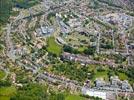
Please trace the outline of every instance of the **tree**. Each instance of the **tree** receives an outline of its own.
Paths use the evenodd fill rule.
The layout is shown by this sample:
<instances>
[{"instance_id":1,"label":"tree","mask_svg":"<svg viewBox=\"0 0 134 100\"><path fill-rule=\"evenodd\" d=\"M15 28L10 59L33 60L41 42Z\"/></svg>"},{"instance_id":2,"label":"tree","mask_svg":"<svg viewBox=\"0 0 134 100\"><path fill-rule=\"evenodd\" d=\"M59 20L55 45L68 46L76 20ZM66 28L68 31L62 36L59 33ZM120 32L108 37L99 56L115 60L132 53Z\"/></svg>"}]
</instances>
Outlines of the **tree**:
<instances>
[{"instance_id":1,"label":"tree","mask_svg":"<svg viewBox=\"0 0 134 100\"><path fill-rule=\"evenodd\" d=\"M110 77L115 75L113 71L110 70L108 73L109 79Z\"/></svg>"},{"instance_id":2,"label":"tree","mask_svg":"<svg viewBox=\"0 0 134 100\"><path fill-rule=\"evenodd\" d=\"M126 72L129 77L133 79L134 79L134 67L129 67L131 68L128 68L127 72Z\"/></svg>"},{"instance_id":3,"label":"tree","mask_svg":"<svg viewBox=\"0 0 134 100\"><path fill-rule=\"evenodd\" d=\"M11 83L9 81L5 80L0 80L0 87L11 86Z\"/></svg>"},{"instance_id":4,"label":"tree","mask_svg":"<svg viewBox=\"0 0 134 100\"><path fill-rule=\"evenodd\" d=\"M64 44L63 50L66 52L73 53L73 48L71 46L65 45Z\"/></svg>"},{"instance_id":5,"label":"tree","mask_svg":"<svg viewBox=\"0 0 134 100\"><path fill-rule=\"evenodd\" d=\"M88 55L93 55L95 53L95 49L96 48L90 47L89 48L84 50L84 53Z\"/></svg>"},{"instance_id":6,"label":"tree","mask_svg":"<svg viewBox=\"0 0 134 100\"><path fill-rule=\"evenodd\" d=\"M46 91L47 91L47 88L45 86L38 84L29 83L29 84L18 90L17 94L10 99L13 100L48 100L48 95Z\"/></svg>"}]
</instances>

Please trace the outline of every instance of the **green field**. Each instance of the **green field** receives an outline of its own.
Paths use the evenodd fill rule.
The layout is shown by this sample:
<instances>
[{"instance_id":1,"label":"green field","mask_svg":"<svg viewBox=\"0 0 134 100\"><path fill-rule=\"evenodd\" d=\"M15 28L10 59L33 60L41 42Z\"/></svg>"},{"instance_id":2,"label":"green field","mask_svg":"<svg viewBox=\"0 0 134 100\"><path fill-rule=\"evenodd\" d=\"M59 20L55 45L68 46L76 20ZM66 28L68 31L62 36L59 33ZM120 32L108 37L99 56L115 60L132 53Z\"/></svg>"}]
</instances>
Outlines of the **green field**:
<instances>
[{"instance_id":1,"label":"green field","mask_svg":"<svg viewBox=\"0 0 134 100\"><path fill-rule=\"evenodd\" d=\"M48 44L47 51L53 54L56 54L58 57L62 51L62 46L58 45L55 41L55 38L53 37L49 37L47 41L47 46Z\"/></svg>"},{"instance_id":2,"label":"green field","mask_svg":"<svg viewBox=\"0 0 134 100\"><path fill-rule=\"evenodd\" d=\"M93 81L97 78L102 78L107 81L108 81L109 75L108 77L108 73L110 69L108 68L104 68L103 71L97 71L97 65L89 65L88 67L88 71L93 72L94 72L94 74L92 80Z\"/></svg>"},{"instance_id":3,"label":"green field","mask_svg":"<svg viewBox=\"0 0 134 100\"><path fill-rule=\"evenodd\" d=\"M0 96L0 100L10 100L10 97L6 96Z\"/></svg>"},{"instance_id":4,"label":"green field","mask_svg":"<svg viewBox=\"0 0 134 100\"><path fill-rule=\"evenodd\" d=\"M14 95L16 92L16 88L14 87L1 87L0 90L0 100L10 100L10 97Z\"/></svg>"},{"instance_id":5,"label":"green field","mask_svg":"<svg viewBox=\"0 0 134 100\"><path fill-rule=\"evenodd\" d=\"M5 73L5 72L1 70L0 71L0 81L3 77L4 79Z\"/></svg>"},{"instance_id":6,"label":"green field","mask_svg":"<svg viewBox=\"0 0 134 100\"><path fill-rule=\"evenodd\" d=\"M78 51L82 53L82 51L83 53L86 48L87 50L87 47L80 47L79 46Z\"/></svg>"},{"instance_id":7,"label":"green field","mask_svg":"<svg viewBox=\"0 0 134 100\"><path fill-rule=\"evenodd\" d=\"M98 72L98 70L95 74L93 79L95 80L97 78L102 78L107 81L108 81L108 72L106 71Z\"/></svg>"},{"instance_id":8,"label":"green field","mask_svg":"<svg viewBox=\"0 0 134 100\"><path fill-rule=\"evenodd\" d=\"M119 72L118 74L119 78L119 79L123 80L127 80L128 78L128 76L124 73Z\"/></svg>"},{"instance_id":9,"label":"green field","mask_svg":"<svg viewBox=\"0 0 134 100\"><path fill-rule=\"evenodd\" d=\"M67 96L65 100L87 100L85 98L77 95L71 95Z\"/></svg>"}]
</instances>

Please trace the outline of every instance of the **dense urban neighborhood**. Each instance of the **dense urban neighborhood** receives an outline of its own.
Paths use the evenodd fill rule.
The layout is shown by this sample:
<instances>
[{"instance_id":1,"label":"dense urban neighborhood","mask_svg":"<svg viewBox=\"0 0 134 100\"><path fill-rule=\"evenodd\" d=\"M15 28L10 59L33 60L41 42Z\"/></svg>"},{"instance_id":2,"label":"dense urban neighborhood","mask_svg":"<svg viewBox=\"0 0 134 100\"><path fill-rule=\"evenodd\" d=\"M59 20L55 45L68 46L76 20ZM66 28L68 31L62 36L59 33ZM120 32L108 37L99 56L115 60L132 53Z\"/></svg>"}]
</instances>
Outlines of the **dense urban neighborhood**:
<instances>
[{"instance_id":1,"label":"dense urban neighborhood","mask_svg":"<svg viewBox=\"0 0 134 100\"><path fill-rule=\"evenodd\" d=\"M0 100L134 100L134 0L0 0Z\"/></svg>"}]
</instances>

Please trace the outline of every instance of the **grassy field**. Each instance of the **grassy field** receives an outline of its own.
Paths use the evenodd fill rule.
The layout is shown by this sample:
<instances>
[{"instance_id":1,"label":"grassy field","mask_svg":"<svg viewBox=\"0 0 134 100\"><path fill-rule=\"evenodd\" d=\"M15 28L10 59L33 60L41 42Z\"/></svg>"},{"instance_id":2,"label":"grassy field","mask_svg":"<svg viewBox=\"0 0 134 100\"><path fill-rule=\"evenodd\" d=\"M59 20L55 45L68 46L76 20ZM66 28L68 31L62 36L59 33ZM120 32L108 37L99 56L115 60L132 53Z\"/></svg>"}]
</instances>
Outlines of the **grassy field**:
<instances>
[{"instance_id":1,"label":"grassy field","mask_svg":"<svg viewBox=\"0 0 134 100\"><path fill-rule=\"evenodd\" d=\"M128 79L128 76L124 73L119 72L119 74L118 72L119 79L124 80Z\"/></svg>"},{"instance_id":2,"label":"grassy field","mask_svg":"<svg viewBox=\"0 0 134 100\"><path fill-rule=\"evenodd\" d=\"M95 65L90 64L89 66L88 64L88 71L95 71L97 66Z\"/></svg>"},{"instance_id":3,"label":"grassy field","mask_svg":"<svg viewBox=\"0 0 134 100\"><path fill-rule=\"evenodd\" d=\"M70 95L68 96L67 96L65 100L87 100L83 97L81 97L77 95Z\"/></svg>"},{"instance_id":4,"label":"grassy field","mask_svg":"<svg viewBox=\"0 0 134 100\"><path fill-rule=\"evenodd\" d=\"M87 47L79 47L78 50L80 52L84 52L85 49L87 49Z\"/></svg>"},{"instance_id":5,"label":"grassy field","mask_svg":"<svg viewBox=\"0 0 134 100\"><path fill-rule=\"evenodd\" d=\"M14 87L1 87L0 90L0 100L10 100L10 97L14 95L16 92L16 88Z\"/></svg>"},{"instance_id":6,"label":"grassy field","mask_svg":"<svg viewBox=\"0 0 134 100\"><path fill-rule=\"evenodd\" d=\"M94 72L94 75L92 80L94 81L96 78L102 78L107 81L108 81L109 76L108 78L108 76L109 68L104 68L104 71L97 71L97 69L98 65L89 65L88 67L88 71L93 72Z\"/></svg>"},{"instance_id":7,"label":"grassy field","mask_svg":"<svg viewBox=\"0 0 134 100\"><path fill-rule=\"evenodd\" d=\"M102 78L107 81L108 81L108 72L106 71L98 72L98 70L95 74L93 79L95 80L97 78Z\"/></svg>"},{"instance_id":8,"label":"grassy field","mask_svg":"<svg viewBox=\"0 0 134 100\"><path fill-rule=\"evenodd\" d=\"M89 65L88 67L88 71L93 72L94 72L94 75L92 80L95 80L97 78L102 78L107 81L109 80L109 72L111 71L113 75L114 76L118 76L120 80L128 80L129 78L125 73L117 71L118 72L115 72L108 68L108 66L103 67L104 70L102 71L97 71L97 66L93 65Z\"/></svg>"},{"instance_id":9,"label":"grassy field","mask_svg":"<svg viewBox=\"0 0 134 100\"><path fill-rule=\"evenodd\" d=\"M10 97L6 96L0 96L0 100L10 100Z\"/></svg>"},{"instance_id":10,"label":"grassy field","mask_svg":"<svg viewBox=\"0 0 134 100\"><path fill-rule=\"evenodd\" d=\"M55 41L55 38L53 37L49 37L47 41L48 42L47 45L48 43L47 51L53 54L56 54L58 57L62 51L62 46L58 45Z\"/></svg>"},{"instance_id":11,"label":"grassy field","mask_svg":"<svg viewBox=\"0 0 134 100\"><path fill-rule=\"evenodd\" d=\"M1 70L0 71L0 81L3 77L4 79L5 74L6 73Z\"/></svg>"}]
</instances>

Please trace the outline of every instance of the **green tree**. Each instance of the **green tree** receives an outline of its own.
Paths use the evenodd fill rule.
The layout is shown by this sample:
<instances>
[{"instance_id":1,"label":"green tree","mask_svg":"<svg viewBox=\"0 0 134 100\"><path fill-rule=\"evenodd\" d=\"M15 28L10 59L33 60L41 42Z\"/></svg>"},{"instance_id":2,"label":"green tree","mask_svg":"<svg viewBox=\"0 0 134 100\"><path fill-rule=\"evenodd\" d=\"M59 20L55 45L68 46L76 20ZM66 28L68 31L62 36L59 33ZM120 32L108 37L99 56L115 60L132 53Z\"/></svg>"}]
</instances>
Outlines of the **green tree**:
<instances>
[{"instance_id":1,"label":"green tree","mask_svg":"<svg viewBox=\"0 0 134 100\"><path fill-rule=\"evenodd\" d=\"M17 94L10 99L13 100L48 100L48 95L46 91L47 91L47 88L45 86L38 84L32 84L34 83L30 84L32 83L29 84L18 90Z\"/></svg>"},{"instance_id":2,"label":"green tree","mask_svg":"<svg viewBox=\"0 0 134 100\"><path fill-rule=\"evenodd\" d=\"M89 48L84 50L84 53L88 55L93 55L95 53L95 49L96 48L90 47Z\"/></svg>"},{"instance_id":3,"label":"green tree","mask_svg":"<svg viewBox=\"0 0 134 100\"><path fill-rule=\"evenodd\" d=\"M64 44L63 50L66 52L73 53L73 48L71 46L65 45Z\"/></svg>"}]
</instances>

